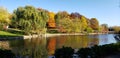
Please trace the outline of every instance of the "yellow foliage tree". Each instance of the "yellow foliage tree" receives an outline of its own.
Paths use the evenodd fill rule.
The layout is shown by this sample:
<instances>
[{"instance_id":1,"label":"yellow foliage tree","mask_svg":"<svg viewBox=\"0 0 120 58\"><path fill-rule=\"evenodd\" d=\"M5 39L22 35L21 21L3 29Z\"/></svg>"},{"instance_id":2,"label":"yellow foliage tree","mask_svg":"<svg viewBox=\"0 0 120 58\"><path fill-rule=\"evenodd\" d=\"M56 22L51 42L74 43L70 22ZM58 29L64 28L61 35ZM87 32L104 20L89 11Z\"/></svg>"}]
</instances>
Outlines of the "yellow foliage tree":
<instances>
[{"instance_id":1,"label":"yellow foliage tree","mask_svg":"<svg viewBox=\"0 0 120 58\"><path fill-rule=\"evenodd\" d=\"M3 8L5 7L0 7L0 23L1 23L5 24L3 23L8 24L10 23L10 20L9 19L10 15L7 10L8 9Z\"/></svg>"},{"instance_id":2,"label":"yellow foliage tree","mask_svg":"<svg viewBox=\"0 0 120 58\"><path fill-rule=\"evenodd\" d=\"M81 31L83 31L87 28L88 24L87 23L87 19L83 16L82 15L81 20L82 26Z\"/></svg>"},{"instance_id":3,"label":"yellow foliage tree","mask_svg":"<svg viewBox=\"0 0 120 58\"><path fill-rule=\"evenodd\" d=\"M7 29L8 27L7 28L8 24L10 24L10 18L9 20L10 15L7 10L8 9L3 8L5 7L0 7L0 29L2 30L3 29Z\"/></svg>"}]
</instances>

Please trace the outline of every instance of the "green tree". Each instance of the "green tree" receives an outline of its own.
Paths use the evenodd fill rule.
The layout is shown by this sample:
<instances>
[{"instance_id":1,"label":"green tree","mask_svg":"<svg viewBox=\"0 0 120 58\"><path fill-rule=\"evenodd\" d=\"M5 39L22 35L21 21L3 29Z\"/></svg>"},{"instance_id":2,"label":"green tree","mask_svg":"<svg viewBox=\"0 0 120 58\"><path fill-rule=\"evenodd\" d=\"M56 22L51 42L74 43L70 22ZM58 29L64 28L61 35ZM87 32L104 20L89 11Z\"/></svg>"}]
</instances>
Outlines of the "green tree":
<instances>
[{"instance_id":1,"label":"green tree","mask_svg":"<svg viewBox=\"0 0 120 58\"><path fill-rule=\"evenodd\" d=\"M12 20L12 24L15 24L14 28L15 27L22 30L27 34L34 33L40 33L44 30L46 25L47 17L46 13L43 11L41 11L32 6L26 6L24 7L19 7L15 10L14 11Z\"/></svg>"},{"instance_id":2,"label":"green tree","mask_svg":"<svg viewBox=\"0 0 120 58\"><path fill-rule=\"evenodd\" d=\"M74 18L76 19L71 19L73 23L72 30L74 32L81 32L82 31L82 27L81 20L78 18Z\"/></svg>"},{"instance_id":3,"label":"green tree","mask_svg":"<svg viewBox=\"0 0 120 58\"><path fill-rule=\"evenodd\" d=\"M61 19L60 22L59 26L65 31L70 33L73 32L81 32L81 30L83 27L82 28L82 23L80 19L78 18L73 19L67 18L63 18L65 19Z\"/></svg>"},{"instance_id":4,"label":"green tree","mask_svg":"<svg viewBox=\"0 0 120 58\"><path fill-rule=\"evenodd\" d=\"M120 33L120 26L113 26L112 28L115 32L116 33Z\"/></svg>"},{"instance_id":5,"label":"green tree","mask_svg":"<svg viewBox=\"0 0 120 58\"><path fill-rule=\"evenodd\" d=\"M69 18L69 13L65 11L60 11L62 12L57 12L59 13L55 14L55 20L57 27L59 24L59 20L66 18Z\"/></svg>"},{"instance_id":6,"label":"green tree","mask_svg":"<svg viewBox=\"0 0 120 58\"><path fill-rule=\"evenodd\" d=\"M86 32L91 33L93 32L93 29L91 27L87 27L85 30Z\"/></svg>"},{"instance_id":7,"label":"green tree","mask_svg":"<svg viewBox=\"0 0 120 58\"><path fill-rule=\"evenodd\" d=\"M44 23L48 22L49 16L49 12L47 10L38 8L39 16L43 17L41 18L46 22Z\"/></svg>"},{"instance_id":8,"label":"green tree","mask_svg":"<svg viewBox=\"0 0 120 58\"><path fill-rule=\"evenodd\" d=\"M68 19L70 18L65 18L63 19L62 19L58 22L60 22L59 27L62 33L63 32L72 32L73 27L74 29L72 20Z\"/></svg>"},{"instance_id":9,"label":"green tree","mask_svg":"<svg viewBox=\"0 0 120 58\"><path fill-rule=\"evenodd\" d=\"M41 26L42 33L45 33L47 30L46 26L49 18L49 12L47 10L38 8L39 16L40 16L42 20L42 25L41 23L42 27ZM43 28L43 29L42 30L42 28Z\"/></svg>"},{"instance_id":10,"label":"green tree","mask_svg":"<svg viewBox=\"0 0 120 58\"><path fill-rule=\"evenodd\" d=\"M81 31L83 31L87 28L88 24L87 25L87 20L83 15L81 18L81 25L82 23Z\"/></svg>"},{"instance_id":11,"label":"green tree","mask_svg":"<svg viewBox=\"0 0 120 58\"><path fill-rule=\"evenodd\" d=\"M62 12L58 12L55 16L55 19L58 19L69 18L69 13L65 11L60 11Z\"/></svg>"},{"instance_id":12,"label":"green tree","mask_svg":"<svg viewBox=\"0 0 120 58\"><path fill-rule=\"evenodd\" d=\"M97 19L95 18L91 18L90 23L91 28L94 30L99 30L99 23Z\"/></svg>"}]
</instances>

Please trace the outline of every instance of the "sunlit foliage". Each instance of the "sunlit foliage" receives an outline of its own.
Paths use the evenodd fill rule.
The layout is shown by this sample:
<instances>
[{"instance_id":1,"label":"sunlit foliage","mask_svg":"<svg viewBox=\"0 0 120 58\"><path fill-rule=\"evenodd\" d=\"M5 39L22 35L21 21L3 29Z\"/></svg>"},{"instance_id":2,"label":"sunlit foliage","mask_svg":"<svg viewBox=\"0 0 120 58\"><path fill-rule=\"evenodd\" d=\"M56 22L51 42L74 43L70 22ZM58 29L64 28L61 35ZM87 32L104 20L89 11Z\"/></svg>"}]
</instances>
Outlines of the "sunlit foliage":
<instances>
[{"instance_id":1,"label":"sunlit foliage","mask_svg":"<svg viewBox=\"0 0 120 58\"><path fill-rule=\"evenodd\" d=\"M42 10L37 9L39 10L37 10L35 7L31 6L27 6L23 7L19 7L15 10L14 11L12 21L12 25L14 25L14 27L19 29L24 30L25 33L27 34L34 33L32 32L36 33L40 33L44 30L46 25L46 21L48 20L48 16L46 12Z\"/></svg>"},{"instance_id":2,"label":"sunlit foliage","mask_svg":"<svg viewBox=\"0 0 120 58\"><path fill-rule=\"evenodd\" d=\"M56 27L55 19L54 18L55 14L53 12L49 12L49 18L48 23L48 27Z\"/></svg>"},{"instance_id":3,"label":"sunlit foliage","mask_svg":"<svg viewBox=\"0 0 120 58\"><path fill-rule=\"evenodd\" d=\"M101 24L101 31L104 32L108 32L108 25L106 24Z\"/></svg>"},{"instance_id":4,"label":"sunlit foliage","mask_svg":"<svg viewBox=\"0 0 120 58\"><path fill-rule=\"evenodd\" d=\"M91 28L94 30L99 30L99 23L97 19L95 18L91 18L90 23Z\"/></svg>"},{"instance_id":5,"label":"sunlit foliage","mask_svg":"<svg viewBox=\"0 0 120 58\"><path fill-rule=\"evenodd\" d=\"M95 18L88 19L88 18L84 16L77 12L74 12L70 14L66 11L60 11L56 13L47 11L47 10L40 8L36 8L32 6L27 6L23 7L19 7L15 10L14 11L12 15L12 22L11 26L14 28L16 28L22 30L27 34L35 33L39 34L44 32L45 34L46 30L49 32L51 31L49 30L53 30L53 32L73 33L73 32L76 33L82 33L87 32L89 33L93 31L93 30L98 31L99 29L99 23L97 19Z\"/></svg>"},{"instance_id":6,"label":"sunlit foliage","mask_svg":"<svg viewBox=\"0 0 120 58\"><path fill-rule=\"evenodd\" d=\"M4 28L4 26L6 26L10 24L11 23L10 18L10 14L7 10L6 8L2 7L0 7L0 30Z\"/></svg>"},{"instance_id":7,"label":"sunlit foliage","mask_svg":"<svg viewBox=\"0 0 120 58\"><path fill-rule=\"evenodd\" d=\"M0 23L4 23L9 24L10 22L10 18L9 20L10 15L8 11L6 11L8 10L3 7L0 7Z\"/></svg>"}]
</instances>

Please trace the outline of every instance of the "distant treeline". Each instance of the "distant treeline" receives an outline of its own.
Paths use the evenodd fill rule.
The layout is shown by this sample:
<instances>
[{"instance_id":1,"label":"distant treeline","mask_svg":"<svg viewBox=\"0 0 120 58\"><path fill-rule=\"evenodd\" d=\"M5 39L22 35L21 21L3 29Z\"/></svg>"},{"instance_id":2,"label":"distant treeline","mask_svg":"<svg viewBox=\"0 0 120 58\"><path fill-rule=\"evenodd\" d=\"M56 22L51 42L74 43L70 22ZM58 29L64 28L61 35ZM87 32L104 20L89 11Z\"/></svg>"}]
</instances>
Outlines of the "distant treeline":
<instances>
[{"instance_id":1,"label":"distant treeline","mask_svg":"<svg viewBox=\"0 0 120 58\"><path fill-rule=\"evenodd\" d=\"M112 26L114 27L109 27L109 31L115 31L115 33L120 34L120 26Z\"/></svg>"},{"instance_id":2,"label":"distant treeline","mask_svg":"<svg viewBox=\"0 0 120 58\"><path fill-rule=\"evenodd\" d=\"M26 6L24 7L19 7L12 12L14 13L9 13L5 8L1 7L0 8L0 25L1 29L0 29L1 31L3 26L4 26L4 30L8 24L10 28L13 28L21 30L27 34L38 33L36 34L42 33L46 33L46 31L52 33L62 32L63 33L71 33L75 32L84 33L99 32L107 32L108 30L108 26L109 25L105 24L100 25L98 20L95 18L88 18L84 16L77 12L70 13L70 14L66 11L60 11L56 13L52 12L49 11L41 8L36 8L33 6Z\"/></svg>"}]
</instances>

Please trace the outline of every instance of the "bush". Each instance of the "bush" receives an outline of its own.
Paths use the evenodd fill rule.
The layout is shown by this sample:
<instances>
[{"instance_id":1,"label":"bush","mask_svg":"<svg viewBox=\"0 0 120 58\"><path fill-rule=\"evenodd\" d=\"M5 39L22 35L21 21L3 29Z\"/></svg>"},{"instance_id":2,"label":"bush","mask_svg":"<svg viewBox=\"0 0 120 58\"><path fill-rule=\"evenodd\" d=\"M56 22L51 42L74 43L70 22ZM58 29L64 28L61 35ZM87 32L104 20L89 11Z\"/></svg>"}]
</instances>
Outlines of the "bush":
<instances>
[{"instance_id":1,"label":"bush","mask_svg":"<svg viewBox=\"0 0 120 58\"><path fill-rule=\"evenodd\" d=\"M55 57L58 58L72 58L73 52L74 54L74 49L73 49L70 47L63 47L60 49L56 49L55 52Z\"/></svg>"},{"instance_id":2,"label":"bush","mask_svg":"<svg viewBox=\"0 0 120 58\"><path fill-rule=\"evenodd\" d=\"M77 52L80 57L83 58L87 58L91 53L91 49L89 48L81 48L81 50L80 48L78 52Z\"/></svg>"},{"instance_id":3,"label":"bush","mask_svg":"<svg viewBox=\"0 0 120 58\"><path fill-rule=\"evenodd\" d=\"M120 43L116 43L118 44L110 44L99 46L96 45L90 48L85 48L79 49L78 54L79 54L81 58L87 58L89 56L92 58L101 58L107 55L115 54L116 53L120 53Z\"/></svg>"},{"instance_id":4,"label":"bush","mask_svg":"<svg viewBox=\"0 0 120 58\"><path fill-rule=\"evenodd\" d=\"M76 54L79 55L80 58L90 58L88 57L93 58L103 58L105 56L112 55L113 54L120 53L120 43L116 43L114 44L109 44L98 46L96 45L92 47L88 48L80 48ZM72 58L72 56L74 53L74 49L73 49L70 47L64 47L60 49L56 49L55 53L55 57L58 58Z\"/></svg>"},{"instance_id":5,"label":"bush","mask_svg":"<svg viewBox=\"0 0 120 58\"><path fill-rule=\"evenodd\" d=\"M15 55L10 51L12 50L6 50L0 49L0 58L14 58Z\"/></svg>"},{"instance_id":6,"label":"bush","mask_svg":"<svg viewBox=\"0 0 120 58\"><path fill-rule=\"evenodd\" d=\"M87 27L85 30L86 32L91 33L93 32L93 29L91 27Z\"/></svg>"},{"instance_id":7,"label":"bush","mask_svg":"<svg viewBox=\"0 0 120 58\"><path fill-rule=\"evenodd\" d=\"M3 25L0 24L0 30L3 30Z\"/></svg>"},{"instance_id":8,"label":"bush","mask_svg":"<svg viewBox=\"0 0 120 58\"><path fill-rule=\"evenodd\" d=\"M49 30L46 32L51 33L59 33L58 30Z\"/></svg>"}]
</instances>

